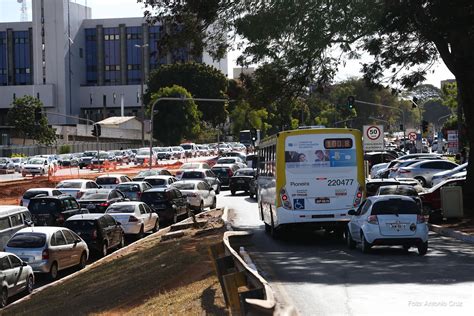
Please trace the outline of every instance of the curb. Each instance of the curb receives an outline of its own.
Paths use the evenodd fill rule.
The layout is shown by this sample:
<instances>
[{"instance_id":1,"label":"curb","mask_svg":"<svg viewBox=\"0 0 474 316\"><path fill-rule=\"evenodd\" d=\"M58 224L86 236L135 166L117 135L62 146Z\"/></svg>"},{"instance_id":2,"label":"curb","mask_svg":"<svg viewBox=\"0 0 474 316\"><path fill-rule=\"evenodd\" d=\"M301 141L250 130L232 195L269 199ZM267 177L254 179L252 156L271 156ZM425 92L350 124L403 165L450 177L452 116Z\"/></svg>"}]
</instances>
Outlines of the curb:
<instances>
[{"instance_id":1,"label":"curb","mask_svg":"<svg viewBox=\"0 0 474 316\"><path fill-rule=\"evenodd\" d=\"M474 244L474 235L471 235L461 232L448 228L443 227L439 225L432 224L428 224L430 230L444 236L451 237L456 239L467 243Z\"/></svg>"}]
</instances>

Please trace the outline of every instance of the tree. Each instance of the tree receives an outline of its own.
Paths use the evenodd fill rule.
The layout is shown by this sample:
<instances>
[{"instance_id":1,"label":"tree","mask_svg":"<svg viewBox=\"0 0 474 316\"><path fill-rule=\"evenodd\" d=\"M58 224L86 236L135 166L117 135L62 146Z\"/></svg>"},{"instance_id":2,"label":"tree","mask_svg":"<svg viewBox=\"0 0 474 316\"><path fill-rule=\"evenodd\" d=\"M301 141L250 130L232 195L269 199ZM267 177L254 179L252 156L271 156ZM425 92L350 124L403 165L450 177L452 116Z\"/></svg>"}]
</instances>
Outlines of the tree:
<instances>
[{"instance_id":1,"label":"tree","mask_svg":"<svg viewBox=\"0 0 474 316\"><path fill-rule=\"evenodd\" d=\"M155 113L153 116L153 136L163 144L167 146L179 143L186 138L191 139L197 136L200 130L200 113L195 102L191 100L185 100L181 101L159 101L155 107ZM175 97L179 98L183 96L190 99L192 96L185 88L175 85L172 86L162 88L151 96L151 103L155 102L158 98L167 97ZM147 111L151 111L150 106Z\"/></svg>"},{"instance_id":2,"label":"tree","mask_svg":"<svg viewBox=\"0 0 474 316\"><path fill-rule=\"evenodd\" d=\"M431 67L440 57L456 78L460 105L462 106L469 134L470 147L474 148L474 37L472 25L474 18L474 3L470 0L447 1L439 0L357 1L340 0L328 1L321 0L241 1L212 1L213 5L201 6L205 1L172 1L142 0L151 6L157 16L173 16L178 20L187 21L184 17L193 17L199 21L201 16L218 25L222 35L211 37L220 44L228 42L227 34L239 34L248 44L241 59L242 63L278 60L288 68L292 81L306 85L311 82L323 83L331 80L344 58L355 58L365 51L372 57L371 61L363 64L364 79L371 83L382 83L399 87L413 88L424 80ZM466 197L474 197L474 155L470 155L467 180L464 192ZM464 203L472 209L474 216L474 203Z\"/></svg>"},{"instance_id":3,"label":"tree","mask_svg":"<svg viewBox=\"0 0 474 316\"><path fill-rule=\"evenodd\" d=\"M230 114L232 125L232 132L237 138L239 135L239 131L253 128L260 129L263 135L270 126L266 121L268 116L268 112L264 109L252 109L249 103L242 101L237 103L237 104L233 110Z\"/></svg>"},{"instance_id":4,"label":"tree","mask_svg":"<svg viewBox=\"0 0 474 316\"><path fill-rule=\"evenodd\" d=\"M49 145L53 144L56 140L55 130L48 125L47 118L43 115L37 124L35 118L35 109L42 109L43 105L40 100L31 96L23 96L25 97L18 98L13 101L12 106L7 115L7 120L10 125L13 126L23 140L23 145L25 145L26 139L29 138L34 140L41 144Z\"/></svg>"},{"instance_id":5,"label":"tree","mask_svg":"<svg viewBox=\"0 0 474 316\"><path fill-rule=\"evenodd\" d=\"M218 70L211 66L198 63L179 63L177 64L163 65L151 73L148 83L148 89L145 98L145 102L149 104L150 96L164 87L169 87L173 85L177 85L183 87L195 98L202 98L225 99L227 88L227 78ZM197 102L198 108L202 115L203 120L210 123L214 126L225 121L227 115L225 102Z\"/></svg>"}]
</instances>

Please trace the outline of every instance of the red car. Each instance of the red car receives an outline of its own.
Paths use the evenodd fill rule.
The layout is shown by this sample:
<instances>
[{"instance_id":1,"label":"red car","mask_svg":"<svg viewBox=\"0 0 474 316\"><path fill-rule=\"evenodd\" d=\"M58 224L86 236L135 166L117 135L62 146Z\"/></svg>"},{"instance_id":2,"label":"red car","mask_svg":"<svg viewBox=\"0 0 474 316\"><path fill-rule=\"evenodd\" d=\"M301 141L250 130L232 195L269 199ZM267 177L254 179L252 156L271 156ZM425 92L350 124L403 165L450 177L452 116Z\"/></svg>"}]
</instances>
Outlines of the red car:
<instances>
[{"instance_id":1,"label":"red car","mask_svg":"<svg viewBox=\"0 0 474 316\"><path fill-rule=\"evenodd\" d=\"M465 178L459 178L457 179L448 179L436 185L429 189L425 192L419 193L419 197L421 198L423 205L423 209L426 213L432 210L437 210L441 209L441 199L440 190L442 187L457 186L463 186L465 182Z\"/></svg>"}]
</instances>

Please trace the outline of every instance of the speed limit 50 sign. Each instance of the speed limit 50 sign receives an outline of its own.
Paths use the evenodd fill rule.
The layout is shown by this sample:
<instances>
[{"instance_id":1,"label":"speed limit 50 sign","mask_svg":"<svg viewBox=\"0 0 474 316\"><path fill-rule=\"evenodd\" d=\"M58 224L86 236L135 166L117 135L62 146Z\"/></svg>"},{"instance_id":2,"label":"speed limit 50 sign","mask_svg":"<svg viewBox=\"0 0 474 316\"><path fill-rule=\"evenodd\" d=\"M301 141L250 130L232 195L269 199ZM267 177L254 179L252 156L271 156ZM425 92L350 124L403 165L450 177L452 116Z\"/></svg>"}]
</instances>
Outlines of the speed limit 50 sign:
<instances>
[{"instance_id":1,"label":"speed limit 50 sign","mask_svg":"<svg viewBox=\"0 0 474 316\"><path fill-rule=\"evenodd\" d=\"M383 150L384 148L384 139L383 141L384 135L383 126L379 125L364 125L363 128L363 140L364 150L367 151L372 151Z\"/></svg>"}]
</instances>

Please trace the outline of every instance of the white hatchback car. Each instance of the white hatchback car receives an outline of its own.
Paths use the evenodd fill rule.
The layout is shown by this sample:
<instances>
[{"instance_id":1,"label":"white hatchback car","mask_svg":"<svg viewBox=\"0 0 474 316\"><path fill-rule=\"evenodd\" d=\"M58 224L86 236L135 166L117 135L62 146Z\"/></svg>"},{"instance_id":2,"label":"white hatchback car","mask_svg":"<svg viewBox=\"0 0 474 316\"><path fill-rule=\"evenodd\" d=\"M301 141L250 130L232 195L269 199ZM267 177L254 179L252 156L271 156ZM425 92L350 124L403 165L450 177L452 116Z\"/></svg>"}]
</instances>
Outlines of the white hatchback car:
<instances>
[{"instance_id":1,"label":"white hatchback car","mask_svg":"<svg viewBox=\"0 0 474 316\"><path fill-rule=\"evenodd\" d=\"M188 198L187 199L189 206L199 212L202 212L206 207L215 208L217 203L216 193L212 187L205 181L201 180L182 180L173 183L172 186L180 191L184 195Z\"/></svg>"},{"instance_id":2,"label":"white hatchback car","mask_svg":"<svg viewBox=\"0 0 474 316\"><path fill-rule=\"evenodd\" d=\"M29 294L33 291L34 285L34 274L32 268L25 262L24 262L14 254L5 252L0 252L0 283L1 287L0 304L0 309L6 306L8 302L8 298L22 292Z\"/></svg>"},{"instance_id":3,"label":"white hatchback car","mask_svg":"<svg viewBox=\"0 0 474 316\"><path fill-rule=\"evenodd\" d=\"M156 232L159 228L159 219L157 214L145 203L137 201L131 201L129 202L119 202L113 204L107 208L106 213L112 216L116 221L121 223L124 233L128 235L135 235L139 238L143 237L144 233L149 231Z\"/></svg>"},{"instance_id":4,"label":"white hatchback car","mask_svg":"<svg viewBox=\"0 0 474 316\"><path fill-rule=\"evenodd\" d=\"M347 213L352 216L346 231L346 241L349 248L355 248L357 243L361 243L362 251L366 253L370 251L371 247L375 245L402 245L404 249L408 251L413 246L418 248L419 255L426 255L428 248L428 227L419 205L410 197L395 195L386 195L382 196L373 196L366 199L360 206L357 211L352 210Z\"/></svg>"},{"instance_id":5,"label":"white hatchback car","mask_svg":"<svg viewBox=\"0 0 474 316\"><path fill-rule=\"evenodd\" d=\"M95 181L84 179L70 179L68 180L63 180L57 184L56 188L63 193L74 197L77 199L81 198L84 193L89 189L100 189L99 185L97 185Z\"/></svg>"},{"instance_id":6,"label":"white hatchback car","mask_svg":"<svg viewBox=\"0 0 474 316\"><path fill-rule=\"evenodd\" d=\"M115 189L115 187L119 184L132 181L127 175L121 174L108 174L106 175L102 175L97 177L95 181L97 185L98 185L102 188L107 189Z\"/></svg>"}]
</instances>

